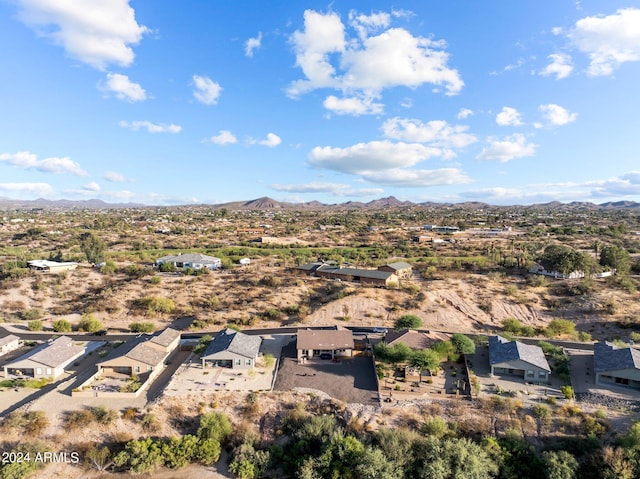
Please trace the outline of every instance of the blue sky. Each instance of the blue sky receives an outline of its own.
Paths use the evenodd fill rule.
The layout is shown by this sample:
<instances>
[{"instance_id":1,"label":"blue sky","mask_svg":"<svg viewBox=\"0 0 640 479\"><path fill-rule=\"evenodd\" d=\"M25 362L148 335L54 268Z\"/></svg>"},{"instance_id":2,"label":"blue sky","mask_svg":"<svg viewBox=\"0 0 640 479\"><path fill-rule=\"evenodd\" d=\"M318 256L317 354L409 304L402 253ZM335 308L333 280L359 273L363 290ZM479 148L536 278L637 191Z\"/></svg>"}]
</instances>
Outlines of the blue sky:
<instances>
[{"instance_id":1,"label":"blue sky","mask_svg":"<svg viewBox=\"0 0 640 479\"><path fill-rule=\"evenodd\" d=\"M23 199L85 199L152 204L217 203L268 196L284 201L360 202L391 195L403 200L448 202L483 201L494 204L527 204L550 201L640 200L640 1L486 0L275 2L248 1L0 0L0 196Z\"/></svg>"}]
</instances>

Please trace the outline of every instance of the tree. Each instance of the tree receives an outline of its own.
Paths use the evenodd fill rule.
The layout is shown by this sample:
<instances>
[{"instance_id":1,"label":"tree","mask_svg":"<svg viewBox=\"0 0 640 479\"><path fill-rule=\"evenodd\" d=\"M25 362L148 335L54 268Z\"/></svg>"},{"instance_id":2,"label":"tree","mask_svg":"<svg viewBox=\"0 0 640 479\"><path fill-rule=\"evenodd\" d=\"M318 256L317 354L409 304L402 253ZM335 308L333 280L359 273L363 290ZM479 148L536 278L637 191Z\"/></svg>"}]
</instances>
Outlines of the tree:
<instances>
[{"instance_id":1,"label":"tree","mask_svg":"<svg viewBox=\"0 0 640 479\"><path fill-rule=\"evenodd\" d=\"M405 315L396 320L394 327L397 330L412 329L416 329L422 326L422 320L417 316L408 314L410 315Z\"/></svg>"},{"instance_id":2,"label":"tree","mask_svg":"<svg viewBox=\"0 0 640 479\"><path fill-rule=\"evenodd\" d=\"M409 364L420 371L420 382L422 379L422 375L423 371L429 371L433 374L437 371L440 365L440 355L436 352L430 349L425 349L423 350L415 351L409 359Z\"/></svg>"},{"instance_id":3,"label":"tree","mask_svg":"<svg viewBox=\"0 0 640 479\"><path fill-rule=\"evenodd\" d=\"M576 477L579 464L575 457L567 451L562 450L558 451L544 451L542 454L542 459L546 473L546 477L549 479L575 479Z\"/></svg>"},{"instance_id":4,"label":"tree","mask_svg":"<svg viewBox=\"0 0 640 479\"><path fill-rule=\"evenodd\" d=\"M80 248L86 257L88 262L92 264L97 264L104 261L105 247L104 241L92 232L82 234Z\"/></svg>"},{"instance_id":5,"label":"tree","mask_svg":"<svg viewBox=\"0 0 640 479\"><path fill-rule=\"evenodd\" d=\"M227 416L221 413L206 413L201 416L200 423L197 434L200 439L212 439L221 443L229 437L232 431L232 426Z\"/></svg>"},{"instance_id":6,"label":"tree","mask_svg":"<svg viewBox=\"0 0 640 479\"><path fill-rule=\"evenodd\" d=\"M456 350L460 354L475 354L475 343L468 336L458 333L452 335L451 341Z\"/></svg>"},{"instance_id":7,"label":"tree","mask_svg":"<svg viewBox=\"0 0 640 479\"><path fill-rule=\"evenodd\" d=\"M625 248L613 245L609 245L602 247L599 261L600 265L614 269L615 269L617 274L625 274L629 273L631 266L630 256L628 252Z\"/></svg>"},{"instance_id":8,"label":"tree","mask_svg":"<svg viewBox=\"0 0 640 479\"><path fill-rule=\"evenodd\" d=\"M551 410L548 405L543 404L539 404L534 406L533 411L537 424L537 433L539 439L542 435L543 426L547 425L551 423Z\"/></svg>"}]
</instances>

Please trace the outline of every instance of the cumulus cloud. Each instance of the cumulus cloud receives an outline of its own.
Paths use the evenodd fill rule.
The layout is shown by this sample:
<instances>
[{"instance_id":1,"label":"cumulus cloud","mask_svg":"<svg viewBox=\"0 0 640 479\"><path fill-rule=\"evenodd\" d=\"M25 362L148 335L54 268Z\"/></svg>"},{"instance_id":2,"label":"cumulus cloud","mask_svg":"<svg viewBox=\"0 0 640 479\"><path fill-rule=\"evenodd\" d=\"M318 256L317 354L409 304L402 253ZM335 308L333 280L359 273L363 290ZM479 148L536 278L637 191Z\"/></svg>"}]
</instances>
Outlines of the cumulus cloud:
<instances>
[{"instance_id":1,"label":"cumulus cloud","mask_svg":"<svg viewBox=\"0 0 640 479\"><path fill-rule=\"evenodd\" d=\"M337 14L332 12L325 14L308 9L304 15L304 29L294 32L291 39L296 57L296 65L300 67L305 77L290 84L287 92L289 96L295 97L319 88L332 88L347 92L357 92L362 95L378 96L383 89L399 86L415 88L425 84L430 84L444 88L446 95L458 94L464 85L457 71L448 66L449 56L444 50L445 42L423 37L415 37L403 28L389 28L390 16L384 13L364 15L353 12L349 15L350 25L356 32L355 37L348 37L345 25Z\"/></svg>"},{"instance_id":2,"label":"cumulus cloud","mask_svg":"<svg viewBox=\"0 0 640 479\"><path fill-rule=\"evenodd\" d=\"M464 184L472 181L463 171L457 168L443 168L430 170L424 169L401 169L397 168L384 171L371 171L363 172L362 176L365 180L376 183L389 186L408 187L427 187L443 185Z\"/></svg>"},{"instance_id":3,"label":"cumulus cloud","mask_svg":"<svg viewBox=\"0 0 640 479\"><path fill-rule=\"evenodd\" d=\"M249 38L245 43L245 56L249 57L249 58L253 57L254 50L261 48L262 32L259 32L257 37L253 38Z\"/></svg>"},{"instance_id":4,"label":"cumulus cloud","mask_svg":"<svg viewBox=\"0 0 640 479\"><path fill-rule=\"evenodd\" d=\"M476 142L477 138L474 135L467 133L468 127L461 125L449 125L446 121L440 120L434 120L424 123L415 119L404 119L396 117L384 122L382 126L383 133L385 137L399 140L403 140L411 142L428 143L434 146L449 148L462 148Z\"/></svg>"},{"instance_id":5,"label":"cumulus cloud","mask_svg":"<svg viewBox=\"0 0 640 479\"><path fill-rule=\"evenodd\" d=\"M465 108L461 108L463 109L460 109L457 115L457 119L465 119L473 115L474 114L473 110Z\"/></svg>"},{"instance_id":6,"label":"cumulus cloud","mask_svg":"<svg viewBox=\"0 0 640 479\"><path fill-rule=\"evenodd\" d=\"M569 112L568 110L556 104L545 104L539 106L539 110L549 126L563 126L576 120L578 114ZM539 127L543 125L537 124L535 125Z\"/></svg>"},{"instance_id":7,"label":"cumulus cloud","mask_svg":"<svg viewBox=\"0 0 640 479\"><path fill-rule=\"evenodd\" d=\"M251 144L258 144L264 146L270 147L270 148L278 146L282 141L279 136L271 132L267 134L266 139L262 140L258 140L250 139L249 142Z\"/></svg>"},{"instance_id":8,"label":"cumulus cloud","mask_svg":"<svg viewBox=\"0 0 640 479\"><path fill-rule=\"evenodd\" d=\"M174 124L164 124L162 123L156 124L149 121L135 121L129 122L124 120L119 122L119 127L126 128L132 131L137 131L143 129L150 133L167 133L176 134L182 131L182 127Z\"/></svg>"},{"instance_id":9,"label":"cumulus cloud","mask_svg":"<svg viewBox=\"0 0 640 479\"><path fill-rule=\"evenodd\" d=\"M313 182L302 184L273 184L269 186L276 191L292 193L327 193L333 196L342 197L346 196L355 197L364 197L382 194L385 191L381 188L354 188L347 184L326 182Z\"/></svg>"},{"instance_id":10,"label":"cumulus cloud","mask_svg":"<svg viewBox=\"0 0 640 479\"><path fill-rule=\"evenodd\" d=\"M131 179L120 173L113 171L107 171L103 176L104 179L110 182L132 182L136 180L132 179Z\"/></svg>"},{"instance_id":11,"label":"cumulus cloud","mask_svg":"<svg viewBox=\"0 0 640 479\"><path fill-rule=\"evenodd\" d=\"M83 187L84 190L90 192L97 192L101 190L101 189L100 185L96 182L90 182L86 184Z\"/></svg>"},{"instance_id":12,"label":"cumulus cloud","mask_svg":"<svg viewBox=\"0 0 640 479\"><path fill-rule=\"evenodd\" d=\"M213 136L209 138L209 141L215 144L222 145L230 144L234 144L238 141L235 135L234 135L228 130L220 130L218 134Z\"/></svg>"},{"instance_id":13,"label":"cumulus cloud","mask_svg":"<svg viewBox=\"0 0 640 479\"><path fill-rule=\"evenodd\" d=\"M140 84L131 81L126 75L114 73L108 73L107 78L105 83L99 84L100 89L108 93L114 93L117 98L125 101L134 102L143 101L147 99L146 91L142 88Z\"/></svg>"},{"instance_id":14,"label":"cumulus cloud","mask_svg":"<svg viewBox=\"0 0 640 479\"><path fill-rule=\"evenodd\" d=\"M39 35L49 39L54 43L63 47L69 56L103 71L109 63L127 67L134 61L134 53L131 46L139 43L143 35L150 30L136 22L134 9L130 6L128 0L102 0L98 2L91 0L62 1L58 0L16 0L20 8L19 18Z\"/></svg>"},{"instance_id":15,"label":"cumulus cloud","mask_svg":"<svg viewBox=\"0 0 640 479\"><path fill-rule=\"evenodd\" d=\"M547 76L555 75L555 79L562 79L568 77L573 71L572 59L570 55L561 53L552 54L547 57L551 62L544 69L540 71L540 75Z\"/></svg>"},{"instance_id":16,"label":"cumulus cloud","mask_svg":"<svg viewBox=\"0 0 640 479\"><path fill-rule=\"evenodd\" d=\"M380 103L376 103L374 98L368 97L363 98L355 97L341 98L331 95L324 100L323 105L327 110L339 115L347 115L358 116L368 114L379 114L383 113L384 105Z\"/></svg>"},{"instance_id":17,"label":"cumulus cloud","mask_svg":"<svg viewBox=\"0 0 640 479\"><path fill-rule=\"evenodd\" d=\"M521 114L514 108L505 106L496 116L496 124L503 126L519 126L523 125L521 118Z\"/></svg>"},{"instance_id":18,"label":"cumulus cloud","mask_svg":"<svg viewBox=\"0 0 640 479\"><path fill-rule=\"evenodd\" d=\"M534 156L537 145L527 141L525 136L521 134L516 134L500 139L489 137L488 141L489 145L483 149L477 157L480 160L493 160L501 162L507 162L513 159L531 156Z\"/></svg>"},{"instance_id":19,"label":"cumulus cloud","mask_svg":"<svg viewBox=\"0 0 640 479\"><path fill-rule=\"evenodd\" d=\"M604 76L611 75L622 63L640 61L640 9L634 8L618 9L615 14L604 16L596 16L588 17L578 20L573 28L566 32L566 35L577 49L588 56L590 60L588 74L592 76ZM561 29L556 33L564 33Z\"/></svg>"},{"instance_id":20,"label":"cumulus cloud","mask_svg":"<svg viewBox=\"0 0 640 479\"><path fill-rule=\"evenodd\" d=\"M21 168L26 169L36 170L41 172L61 174L65 173L80 176L86 176L87 172L76 162L72 161L69 157L51 157L39 160L36 154L26 151L11 154L7 153L0 154L0 162Z\"/></svg>"},{"instance_id":21,"label":"cumulus cloud","mask_svg":"<svg viewBox=\"0 0 640 479\"><path fill-rule=\"evenodd\" d=\"M193 75L193 83L195 88L193 94L197 101L206 105L213 105L217 104L218 99L223 88L216 82L205 76Z\"/></svg>"}]
</instances>

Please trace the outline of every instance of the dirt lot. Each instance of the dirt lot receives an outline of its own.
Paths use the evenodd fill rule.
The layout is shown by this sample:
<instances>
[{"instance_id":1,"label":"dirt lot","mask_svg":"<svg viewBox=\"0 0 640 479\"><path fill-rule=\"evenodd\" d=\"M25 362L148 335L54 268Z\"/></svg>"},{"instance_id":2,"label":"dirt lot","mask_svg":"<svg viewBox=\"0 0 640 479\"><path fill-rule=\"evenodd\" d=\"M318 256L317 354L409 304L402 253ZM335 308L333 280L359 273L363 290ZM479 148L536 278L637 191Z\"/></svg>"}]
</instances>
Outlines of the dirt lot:
<instances>
[{"instance_id":1,"label":"dirt lot","mask_svg":"<svg viewBox=\"0 0 640 479\"><path fill-rule=\"evenodd\" d=\"M347 403L358 403L368 405L378 404L378 396L375 377L375 372L371 358L367 357L358 357L342 360L336 363L328 360L314 359L302 364L298 363L296 357L295 340L283 348L283 354L274 389L282 391L291 390L296 388L315 389L322 391L334 398Z\"/></svg>"}]
</instances>

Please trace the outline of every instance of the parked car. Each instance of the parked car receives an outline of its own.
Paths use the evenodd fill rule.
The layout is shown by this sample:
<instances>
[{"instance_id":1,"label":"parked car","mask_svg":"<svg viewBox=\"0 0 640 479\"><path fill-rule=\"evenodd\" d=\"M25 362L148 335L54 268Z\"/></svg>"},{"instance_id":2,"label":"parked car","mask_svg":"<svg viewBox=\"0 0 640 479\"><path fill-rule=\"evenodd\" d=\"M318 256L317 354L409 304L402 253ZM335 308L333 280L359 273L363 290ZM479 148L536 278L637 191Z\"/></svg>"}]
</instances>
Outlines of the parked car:
<instances>
[{"instance_id":1,"label":"parked car","mask_svg":"<svg viewBox=\"0 0 640 479\"><path fill-rule=\"evenodd\" d=\"M325 360L332 359L332 354L330 353L321 353L319 358Z\"/></svg>"},{"instance_id":2,"label":"parked car","mask_svg":"<svg viewBox=\"0 0 640 479\"><path fill-rule=\"evenodd\" d=\"M380 333L385 334L389 331L385 328L379 327L374 327L373 330L374 333Z\"/></svg>"},{"instance_id":3,"label":"parked car","mask_svg":"<svg viewBox=\"0 0 640 479\"><path fill-rule=\"evenodd\" d=\"M100 330L94 333L93 334L97 336L103 336L107 335L107 330L103 329L104 330Z\"/></svg>"}]
</instances>

